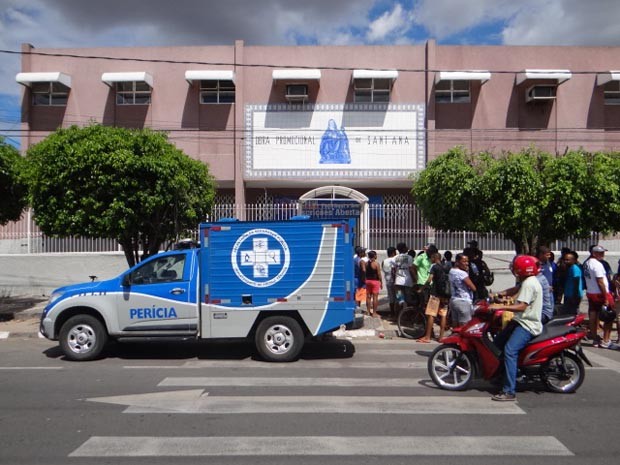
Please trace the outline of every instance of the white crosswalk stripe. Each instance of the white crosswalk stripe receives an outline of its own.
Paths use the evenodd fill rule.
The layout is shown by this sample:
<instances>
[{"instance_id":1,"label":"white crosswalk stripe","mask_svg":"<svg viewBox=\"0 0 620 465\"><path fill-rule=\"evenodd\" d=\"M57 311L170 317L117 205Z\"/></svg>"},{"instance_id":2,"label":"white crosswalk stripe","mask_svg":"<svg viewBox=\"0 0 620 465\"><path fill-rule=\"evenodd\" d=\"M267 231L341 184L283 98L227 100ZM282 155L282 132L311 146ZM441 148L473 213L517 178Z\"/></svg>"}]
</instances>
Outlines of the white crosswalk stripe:
<instances>
[{"instance_id":1,"label":"white crosswalk stripe","mask_svg":"<svg viewBox=\"0 0 620 465\"><path fill-rule=\"evenodd\" d=\"M392 437L379 436L365 437L362 442L359 436L351 437L323 437L317 436L295 437L264 437L92 437L70 454L70 457L117 457L206 456L398 456L573 456L572 452L554 437L546 436L448 436L440 437L418 436Z\"/></svg>"}]
</instances>

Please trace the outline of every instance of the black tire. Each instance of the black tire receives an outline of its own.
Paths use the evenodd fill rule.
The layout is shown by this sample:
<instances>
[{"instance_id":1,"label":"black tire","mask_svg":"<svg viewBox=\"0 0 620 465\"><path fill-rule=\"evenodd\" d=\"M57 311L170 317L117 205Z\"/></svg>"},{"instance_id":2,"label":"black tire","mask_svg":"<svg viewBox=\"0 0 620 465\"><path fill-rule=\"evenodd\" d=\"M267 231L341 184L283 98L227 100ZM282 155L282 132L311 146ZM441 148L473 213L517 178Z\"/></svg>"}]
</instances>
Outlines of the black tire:
<instances>
[{"instance_id":1,"label":"black tire","mask_svg":"<svg viewBox=\"0 0 620 465\"><path fill-rule=\"evenodd\" d=\"M399 312L397 324L401 335L407 338L414 339L420 338L426 333L426 317L423 312L419 311L413 307L405 307Z\"/></svg>"},{"instance_id":2,"label":"black tire","mask_svg":"<svg viewBox=\"0 0 620 465\"><path fill-rule=\"evenodd\" d=\"M94 317L89 315L77 315L68 319L61 328L59 335L59 340L61 349L68 360L79 361L87 361L95 359L100 356L108 340L108 335L104 326L101 321Z\"/></svg>"},{"instance_id":3,"label":"black tire","mask_svg":"<svg viewBox=\"0 0 620 465\"><path fill-rule=\"evenodd\" d=\"M467 389L474 378L475 370L474 359L466 352L462 352L458 346L445 344L437 347L429 357L427 366L429 375L434 383L440 388L451 391L461 391Z\"/></svg>"},{"instance_id":4,"label":"black tire","mask_svg":"<svg viewBox=\"0 0 620 465\"><path fill-rule=\"evenodd\" d=\"M542 372L542 378L550 391L557 393L571 393L576 391L581 385L585 377L585 368L580 358L576 355L570 352L564 352L564 363L563 363L561 354L554 356L541 368Z\"/></svg>"},{"instance_id":5,"label":"black tire","mask_svg":"<svg viewBox=\"0 0 620 465\"><path fill-rule=\"evenodd\" d=\"M304 333L298 322L293 318L285 316L275 316L266 318L259 324L256 332L255 339L256 347L260 355L264 360L272 362L289 362L297 359L304 345Z\"/></svg>"}]
</instances>

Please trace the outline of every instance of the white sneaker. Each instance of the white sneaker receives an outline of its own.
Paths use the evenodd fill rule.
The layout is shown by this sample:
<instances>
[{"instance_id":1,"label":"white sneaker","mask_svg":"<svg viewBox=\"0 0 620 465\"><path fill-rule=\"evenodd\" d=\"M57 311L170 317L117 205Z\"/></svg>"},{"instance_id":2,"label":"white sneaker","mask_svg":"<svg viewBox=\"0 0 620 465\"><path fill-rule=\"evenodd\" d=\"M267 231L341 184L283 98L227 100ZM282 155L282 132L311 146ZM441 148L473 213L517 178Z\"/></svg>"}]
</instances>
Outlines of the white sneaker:
<instances>
[{"instance_id":1,"label":"white sneaker","mask_svg":"<svg viewBox=\"0 0 620 465\"><path fill-rule=\"evenodd\" d=\"M609 349L611 345L611 342L609 341L601 341L599 345L599 347L605 349Z\"/></svg>"}]
</instances>

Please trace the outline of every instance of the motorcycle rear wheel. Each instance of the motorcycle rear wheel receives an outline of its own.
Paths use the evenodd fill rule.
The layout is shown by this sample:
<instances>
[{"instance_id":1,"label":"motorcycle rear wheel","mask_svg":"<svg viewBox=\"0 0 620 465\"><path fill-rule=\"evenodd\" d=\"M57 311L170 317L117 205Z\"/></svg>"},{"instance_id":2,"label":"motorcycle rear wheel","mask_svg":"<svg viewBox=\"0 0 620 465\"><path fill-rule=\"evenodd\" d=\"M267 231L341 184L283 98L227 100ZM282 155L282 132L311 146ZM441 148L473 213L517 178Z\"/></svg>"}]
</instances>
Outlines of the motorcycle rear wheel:
<instances>
[{"instance_id":1,"label":"motorcycle rear wheel","mask_svg":"<svg viewBox=\"0 0 620 465\"><path fill-rule=\"evenodd\" d=\"M585 376L585 371L583 363L576 354L568 352L564 352L564 364L562 360L562 353L553 357L541 368L542 372L542 378L549 389L554 392L559 393L571 393L576 391L581 385Z\"/></svg>"},{"instance_id":2,"label":"motorcycle rear wheel","mask_svg":"<svg viewBox=\"0 0 620 465\"><path fill-rule=\"evenodd\" d=\"M471 383L474 377L474 361L471 355L462 351L457 345L447 345L443 344L436 348L428 359L428 371L431 378L436 385L443 389L451 391L459 391L467 389Z\"/></svg>"}]
</instances>

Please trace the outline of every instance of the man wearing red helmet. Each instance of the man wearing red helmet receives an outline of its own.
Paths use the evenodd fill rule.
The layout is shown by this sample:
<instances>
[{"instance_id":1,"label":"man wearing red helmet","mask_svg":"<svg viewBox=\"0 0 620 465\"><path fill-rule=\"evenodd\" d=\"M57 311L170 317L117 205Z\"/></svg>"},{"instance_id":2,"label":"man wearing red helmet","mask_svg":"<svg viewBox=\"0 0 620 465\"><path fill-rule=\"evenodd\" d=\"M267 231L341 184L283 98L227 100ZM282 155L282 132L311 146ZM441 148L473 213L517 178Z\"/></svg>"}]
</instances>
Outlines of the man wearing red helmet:
<instances>
[{"instance_id":1,"label":"man wearing red helmet","mask_svg":"<svg viewBox=\"0 0 620 465\"><path fill-rule=\"evenodd\" d=\"M516 401L516 385L517 365L519 353L533 337L538 336L542 331L542 325L541 321L543 302L543 292L542 287L536 276L539 271L539 262L535 257L524 255L518 255L512 263L512 272L521 284L519 292L513 305L493 304L489 308L508 310L515 313L513 320L497 336L494 341L496 346L503 351L505 373L502 391L491 398L496 401Z\"/></svg>"}]
</instances>

